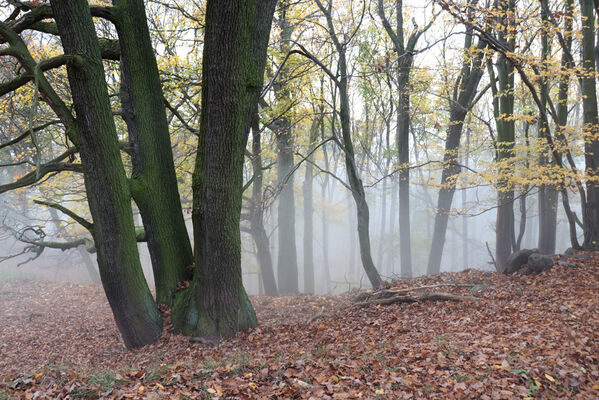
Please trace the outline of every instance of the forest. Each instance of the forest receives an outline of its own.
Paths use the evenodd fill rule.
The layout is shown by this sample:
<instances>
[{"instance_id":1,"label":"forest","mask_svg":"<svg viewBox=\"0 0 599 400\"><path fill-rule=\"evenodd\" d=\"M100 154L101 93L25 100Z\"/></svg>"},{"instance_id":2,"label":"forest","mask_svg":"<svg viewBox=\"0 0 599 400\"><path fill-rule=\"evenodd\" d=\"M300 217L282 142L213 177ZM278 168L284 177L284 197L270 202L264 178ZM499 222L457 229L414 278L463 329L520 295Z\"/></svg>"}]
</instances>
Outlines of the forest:
<instances>
[{"instance_id":1,"label":"forest","mask_svg":"<svg viewBox=\"0 0 599 400\"><path fill-rule=\"evenodd\" d=\"M599 0L573 0L0 0L0 326L0 398L421 398L599 398L599 347L596 291L599 287L599 113L596 82L599 76Z\"/></svg>"}]
</instances>

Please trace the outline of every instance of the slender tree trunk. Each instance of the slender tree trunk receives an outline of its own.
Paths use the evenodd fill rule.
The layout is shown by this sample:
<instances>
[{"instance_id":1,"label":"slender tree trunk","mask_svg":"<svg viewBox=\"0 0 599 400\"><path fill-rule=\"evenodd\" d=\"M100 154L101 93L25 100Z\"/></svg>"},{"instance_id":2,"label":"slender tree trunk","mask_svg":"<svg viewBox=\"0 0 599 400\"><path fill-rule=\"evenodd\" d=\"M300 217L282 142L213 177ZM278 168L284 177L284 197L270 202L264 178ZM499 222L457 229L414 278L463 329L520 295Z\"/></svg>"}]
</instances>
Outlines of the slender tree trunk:
<instances>
[{"instance_id":1,"label":"slender tree trunk","mask_svg":"<svg viewBox=\"0 0 599 400\"><path fill-rule=\"evenodd\" d=\"M89 277L93 284L98 284L98 285L102 283L101 278L89 253L84 245L79 245L77 249L83 262Z\"/></svg>"},{"instance_id":2,"label":"slender tree trunk","mask_svg":"<svg viewBox=\"0 0 599 400\"><path fill-rule=\"evenodd\" d=\"M462 134L463 124L468 111L471 107L476 94L480 80L483 74L483 50L486 45L481 39L476 47L480 50L472 57L472 49L475 47L472 42L472 32L470 28L465 37L463 63L460 75L455 84L453 98L450 104L450 119L445 146L441 185L439 192L434 224L434 228L427 270L427 274L439 274L450 212L455 192L457 177L462 168L457 164L459 148Z\"/></svg>"},{"instance_id":3,"label":"slender tree trunk","mask_svg":"<svg viewBox=\"0 0 599 400\"><path fill-rule=\"evenodd\" d=\"M593 0L580 0L582 24L582 61L583 75L581 79L583 104L583 117L585 140L585 163L586 171L589 176L586 180L586 201L583 212L584 240L583 247L587 250L599 250L599 184L596 179L599 171L599 138L597 138L599 123L597 104L594 52L595 48L594 37L595 21Z\"/></svg>"},{"instance_id":4,"label":"slender tree trunk","mask_svg":"<svg viewBox=\"0 0 599 400\"><path fill-rule=\"evenodd\" d=\"M387 217L387 181L386 178L383 182L382 192L381 211L381 220L378 251L377 260L377 264L382 271L384 271L383 264L385 248L386 223ZM388 170L388 168L385 168L385 174Z\"/></svg>"},{"instance_id":5,"label":"slender tree trunk","mask_svg":"<svg viewBox=\"0 0 599 400\"><path fill-rule=\"evenodd\" d=\"M261 273L260 273L262 285L266 295L273 296L279 295L275 278L270 247L270 241L264 226L263 170L262 161L261 136L258 106L261 90L264 84L263 73L266 63L268 42L272 25L272 21L277 0L266 0L261 3L262 10L258 13L251 48L251 75L257 82L256 88L249 91L249 99L246 109L246 123L245 130L246 142L251 128L252 134L252 165L255 176L252 186L252 196L250 204L250 228L252 236L256 244L258 261L260 265Z\"/></svg>"},{"instance_id":6,"label":"slender tree trunk","mask_svg":"<svg viewBox=\"0 0 599 400\"><path fill-rule=\"evenodd\" d=\"M355 162L353 144L351 140L350 125L349 100L347 83L345 54L340 54L340 71L341 75L339 88L340 106L340 116L345 154L345 165L356 206L357 212L357 224L358 234L362 264L371 284L374 288L378 288L381 283L381 279L372 259L371 250L369 226L369 210L364 190L362 181L359 176Z\"/></svg>"},{"instance_id":7,"label":"slender tree trunk","mask_svg":"<svg viewBox=\"0 0 599 400\"><path fill-rule=\"evenodd\" d=\"M309 294L314 294L315 290L314 273L314 265L313 244L314 240L313 229L313 167L311 163L314 157L310 155L306 164L305 171L305 177L303 185L304 209L304 235L303 239L304 277L304 293ZM323 124L323 111L321 107L320 117L313 121L310 131L309 146L308 150L311 154L316 144L318 137L320 124Z\"/></svg>"},{"instance_id":8,"label":"slender tree trunk","mask_svg":"<svg viewBox=\"0 0 599 400\"><path fill-rule=\"evenodd\" d=\"M399 163L401 167L399 174L399 226L400 248L401 277L405 278L411 278L412 272L411 238L410 215L410 171L408 167L409 163L409 95L405 94L405 89L400 89L398 109L397 136L397 144L399 156Z\"/></svg>"},{"instance_id":9,"label":"slender tree trunk","mask_svg":"<svg viewBox=\"0 0 599 400\"><path fill-rule=\"evenodd\" d=\"M193 263L193 254L182 211L173 159L169 132L159 74L148 28L143 0L113 0L114 8L114 21L119 37L122 76L121 93L123 116L127 124L132 152L132 165L131 192L142 216L149 251L153 267L157 302L171 305L178 282L191 279L191 271L190 267Z\"/></svg>"},{"instance_id":10,"label":"slender tree trunk","mask_svg":"<svg viewBox=\"0 0 599 400\"><path fill-rule=\"evenodd\" d=\"M564 131L567 125L568 117L568 98L569 94L570 78L569 74L565 73L560 75L558 91L558 99L556 107L557 117L556 138L560 144L565 145L565 135ZM562 203L568 220L570 241L572 247L577 249L581 247L578 242L576 222L573 213L570 208L568 192L566 188L561 188L561 193ZM565 0L564 32L571 32L573 25L574 0ZM562 50L562 55L560 65L561 69L565 71L572 66L565 50ZM566 48L570 51L573 39L572 35L566 35L565 42ZM558 153L559 163L561 165L562 155Z\"/></svg>"},{"instance_id":11,"label":"slender tree trunk","mask_svg":"<svg viewBox=\"0 0 599 400\"><path fill-rule=\"evenodd\" d=\"M539 219L539 236L538 247L540 252L544 254L554 254L556 241L557 210L558 193L554 185L540 185L538 195ZM540 83L541 87L541 101L544 107L547 104L549 93L547 78L548 65L547 64L550 51L550 47L547 29L549 29L548 10L547 0L541 0L541 9L541 13L543 24L542 31L542 58L543 62L542 71L546 73L541 77ZM543 145L546 143L545 136L551 133L544 131L541 120L538 124L539 130L539 136ZM540 166L551 165L556 165L542 152L539 162Z\"/></svg>"},{"instance_id":12,"label":"slender tree trunk","mask_svg":"<svg viewBox=\"0 0 599 400\"><path fill-rule=\"evenodd\" d=\"M161 335L161 319L144 277L139 258L128 186L120 154L118 139L110 105L99 45L87 1L81 0L65 1L51 0L52 8L65 53L72 58L67 69L72 96L79 123L79 148L82 161L85 166L84 176L90 210L94 221L93 232L103 286L125 344L129 348L139 347L154 341Z\"/></svg>"},{"instance_id":13,"label":"slender tree trunk","mask_svg":"<svg viewBox=\"0 0 599 400\"><path fill-rule=\"evenodd\" d=\"M513 157L514 137L515 139L514 121L510 118L513 114L514 106L514 68L512 64L504 55L500 54L497 62L499 103L498 117L496 118L499 173L500 177L497 189L498 195L496 227L496 262L500 271L504 270L508 257L511 253L515 243L513 202L514 198L514 190L508 178L513 168L510 161ZM500 0L499 18L507 29L499 33L500 41L510 49L514 49L514 38L508 38L506 32L515 24L509 13L514 13L515 5L515 0Z\"/></svg>"},{"instance_id":14,"label":"slender tree trunk","mask_svg":"<svg viewBox=\"0 0 599 400\"><path fill-rule=\"evenodd\" d=\"M278 292L274 273L270 248L269 239L264 226L263 177L261 143L261 134L259 129L258 114L255 112L252 127L252 163L254 175L254 179L252 183L252 194L250 216L250 229L257 248L257 257L261 271L261 278L266 296L277 296Z\"/></svg>"},{"instance_id":15,"label":"slender tree trunk","mask_svg":"<svg viewBox=\"0 0 599 400\"><path fill-rule=\"evenodd\" d=\"M469 258L469 231L468 216L463 214L462 218L462 249L463 269L469 268L470 263ZM464 157L464 164L467 169L469 166L470 138L470 128L467 128L466 133L466 137ZM467 196L468 192L466 188L463 188L461 195L462 205L462 210L466 210L467 206Z\"/></svg>"},{"instance_id":16,"label":"slender tree trunk","mask_svg":"<svg viewBox=\"0 0 599 400\"><path fill-rule=\"evenodd\" d=\"M291 121L289 115L285 114L279 117L274 128L276 134L278 175L279 183L286 181L278 197L278 210L277 214L278 222L278 276L279 290L283 293L299 293L295 222L294 176L291 172L294 165L293 154L293 137ZM279 81L274 87L277 101L281 105L280 109L286 109L291 106L292 98L288 87L290 76L287 64L280 70ZM278 21L281 29L281 51L284 55L291 49L290 40L293 29L287 17L288 4L281 4Z\"/></svg>"}]
</instances>

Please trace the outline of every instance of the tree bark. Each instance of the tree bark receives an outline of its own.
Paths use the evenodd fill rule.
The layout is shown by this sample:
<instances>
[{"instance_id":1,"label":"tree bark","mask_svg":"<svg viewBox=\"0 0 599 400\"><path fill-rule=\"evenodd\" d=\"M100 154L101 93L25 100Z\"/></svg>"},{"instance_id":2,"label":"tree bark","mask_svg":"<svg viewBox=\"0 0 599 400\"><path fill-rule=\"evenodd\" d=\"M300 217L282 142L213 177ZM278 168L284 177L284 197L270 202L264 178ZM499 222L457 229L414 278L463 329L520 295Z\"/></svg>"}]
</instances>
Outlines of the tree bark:
<instances>
[{"instance_id":1,"label":"tree bark","mask_svg":"<svg viewBox=\"0 0 599 400\"><path fill-rule=\"evenodd\" d=\"M243 169L248 109L252 98L249 91L261 87L262 77L255 74L251 65L252 41L255 25L266 8L258 6L257 0L209 0L207 4L203 60L202 95L202 111L199 142L193 181L194 202L192 216L194 225L196 268L192 285L177 298L173 312L173 325L175 330L196 336L210 336L229 337L237 332L257 325L256 315L243 287L241 268L240 220L243 178Z\"/></svg>"},{"instance_id":2,"label":"tree bark","mask_svg":"<svg viewBox=\"0 0 599 400\"><path fill-rule=\"evenodd\" d=\"M52 0L51 4L65 53L72 59L66 66L79 128L79 148L82 161L86 167L84 174L89 206L94 222L93 230L98 256L98 260L103 286L125 344L129 348L139 347L154 341L161 335L161 321L158 310L149 290L140 265L130 200L130 195L120 154L118 139L110 105L98 41L87 1L81 0L66 1Z\"/></svg>"},{"instance_id":3,"label":"tree bark","mask_svg":"<svg viewBox=\"0 0 599 400\"><path fill-rule=\"evenodd\" d=\"M159 74L148 28L144 4L142 0L113 0L114 7L112 20L115 24L119 37L121 60L121 95L123 114L128 129L132 160L131 192L141 214L153 267L157 302L171 306L178 282L191 279L190 266L194 263L191 245L183 216L171 148L170 138Z\"/></svg>"}]
</instances>

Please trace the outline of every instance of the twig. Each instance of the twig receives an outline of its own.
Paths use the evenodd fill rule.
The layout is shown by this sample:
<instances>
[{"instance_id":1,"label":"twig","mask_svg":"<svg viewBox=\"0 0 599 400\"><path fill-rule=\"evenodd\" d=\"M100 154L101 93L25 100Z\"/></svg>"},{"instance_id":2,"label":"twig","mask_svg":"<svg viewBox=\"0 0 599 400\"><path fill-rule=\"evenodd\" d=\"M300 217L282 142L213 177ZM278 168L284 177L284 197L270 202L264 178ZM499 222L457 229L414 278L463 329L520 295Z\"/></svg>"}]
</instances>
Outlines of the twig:
<instances>
[{"instance_id":1,"label":"twig","mask_svg":"<svg viewBox=\"0 0 599 400\"><path fill-rule=\"evenodd\" d=\"M485 242L487 250L491 258L493 264L496 270L498 271L497 264L495 259L489 247L489 246L488 242Z\"/></svg>"}]
</instances>

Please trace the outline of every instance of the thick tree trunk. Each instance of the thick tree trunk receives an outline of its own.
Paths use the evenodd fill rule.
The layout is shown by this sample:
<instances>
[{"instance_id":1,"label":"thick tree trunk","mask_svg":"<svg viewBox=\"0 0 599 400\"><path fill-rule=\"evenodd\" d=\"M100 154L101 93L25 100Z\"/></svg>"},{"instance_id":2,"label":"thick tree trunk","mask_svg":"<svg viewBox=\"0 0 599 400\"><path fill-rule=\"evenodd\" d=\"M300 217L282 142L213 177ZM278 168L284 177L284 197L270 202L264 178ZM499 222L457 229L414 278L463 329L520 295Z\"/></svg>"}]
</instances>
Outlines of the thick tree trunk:
<instances>
[{"instance_id":1,"label":"thick tree trunk","mask_svg":"<svg viewBox=\"0 0 599 400\"><path fill-rule=\"evenodd\" d=\"M149 33L143 0L112 0L115 7L113 19L119 36L122 80L121 87L121 96L124 120L127 124L132 152L132 166L131 191L142 217L153 267L157 302L171 305L178 282L191 279L190 267L193 263L193 254L182 211L175 172L168 126L159 75Z\"/></svg>"},{"instance_id":2,"label":"thick tree trunk","mask_svg":"<svg viewBox=\"0 0 599 400\"><path fill-rule=\"evenodd\" d=\"M119 329L127 348L139 347L157 340L161 333L161 319L142 272L136 241L129 191L121 158L119 144L108 95L99 45L87 1L81 0L65 1L53 0L51 4L65 53L71 57L67 70L79 128L79 148L82 161L86 167L84 174L89 206L94 222L93 229L102 283Z\"/></svg>"},{"instance_id":3,"label":"thick tree trunk","mask_svg":"<svg viewBox=\"0 0 599 400\"><path fill-rule=\"evenodd\" d=\"M411 239L410 214L410 187L409 152L409 96L405 87L400 88L398 110L397 135L397 145L399 157L400 170L399 175L399 227L400 249L400 260L401 276L404 278L411 278L412 274ZM409 78L400 78L400 80L406 80Z\"/></svg>"},{"instance_id":4,"label":"thick tree trunk","mask_svg":"<svg viewBox=\"0 0 599 400\"><path fill-rule=\"evenodd\" d=\"M199 336L215 335L221 337L233 336L237 331L257 326L255 313L243 286L241 268L240 221L243 177L243 169L249 96L248 88L260 87L258 77L247 73L251 70L250 58L253 29L258 13L262 11L255 0L209 0L206 9L206 22L203 57L202 98L202 111L199 142L193 182L194 205L193 210L196 267L192 285L177 298L173 312L173 325L175 330Z\"/></svg>"}]
</instances>

